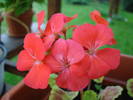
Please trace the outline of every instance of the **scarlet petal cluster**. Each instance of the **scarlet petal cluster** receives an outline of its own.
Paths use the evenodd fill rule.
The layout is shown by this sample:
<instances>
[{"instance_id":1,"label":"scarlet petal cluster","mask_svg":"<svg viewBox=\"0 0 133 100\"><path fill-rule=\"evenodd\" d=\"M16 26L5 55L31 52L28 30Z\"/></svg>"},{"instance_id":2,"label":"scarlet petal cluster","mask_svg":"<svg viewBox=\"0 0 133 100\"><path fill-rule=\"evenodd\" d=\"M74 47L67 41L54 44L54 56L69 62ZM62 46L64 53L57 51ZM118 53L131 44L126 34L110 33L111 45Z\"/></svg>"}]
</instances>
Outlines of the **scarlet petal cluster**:
<instances>
[{"instance_id":1,"label":"scarlet petal cluster","mask_svg":"<svg viewBox=\"0 0 133 100\"><path fill-rule=\"evenodd\" d=\"M46 35L55 34L62 34L62 31L64 27L64 25L77 17L77 15L75 15L71 17L65 16L64 14L58 13L56 14L54 14L49 20L47 24L46 28L44 32Z\"/></svg>"},{"instance_id":2,"label":"scarlet petal cluster","mask_svg":"<svg viewBox=\"0 0 133 100\"><path fill-rule=\"evenodd\" d=\"M46 52L44 45L42 41L39 37L40 36L38 36L34 34L30 34L26 35L26 36L24 40L24 50L21 51L18 57L19 58L17 64L17 69L21 71L29 71L29 72L24 79L25 84L35 89L39 89L37 88L43 89L47 87L48 83L48 79L50 75L51 71L49 67L45 64L42 62L44 61L42 61L45 56L45 52ZM39 47L38 45L39 43Z\"/></svg>"},{"instance_id":3,"label":"scarlet petal cluster","mask_svg":"<svg viewBox=\"0 0 133 100\"><path fill-rule=\"evenodd\" d=\"M86 87L89 82L89 79L87 75L87 70L89 65L88 58L89 57L86 57L83 49L81 45L72 40L66 40L60 39L58 40L57 40L53 47L53 48L50 55L46 57L46 63L49 65L53 72L54 73L58 72L59 74L56 80L58 85L63 88L71 90L76 91L80 90Z\"/></svg>"},{"instance_id":4,"label":"scarlet petal cluster","mask_svg":"<svg viewBox=\"0 0 133 100\"><path fill-rule=\"evenodd\" d=\"M45 15L45 11L42 11L37 14L38 27L38 31L40 32L35 33L31 33L27 34L24 40L24 50L22 50L18 56L17 69L21 71L29 71L25 78L24 79L24 83L28 86L35 89L43 89L47 88L50 75L51 74L57 74L56 82L59 87L74 91L78 91L84 89L89 83L91 79L99 78L100 77L106 75L109 71L117 68L119 64L120 60L120 51L116 49L111 48L107 48L101 49L99 48L105 45L111 45L115 43L114 35L111 29L110 27L109 29L108 23L105 19L101 17L101 14L97 11L92 12L90 15L92 19L96 22L96 25L87 24L79 25L81 26L74 25L66 27L66 24L77 17L77 15L75 15L71 17L65 16L64 14L58 13L53 15L48 21L45 29L42 29L41 26L43 23ZM72 38L66 40L59 37L62 35L66 38L66 31L72 27L74 28Z\"/></svg>"},{"instance_id":5,"label":"scarlet petal cluster","mask_svg":"<svg viewBox=\"0 0 133 100\"><path fill-rule=\"evenodd\" d=\"M24 83L28 86L35 89L42 89L46 88L48 84L48 80L50 75L52 72L52 71L49 66L45 63L45 57L48 53L51 48L52 45L56 39L56 35L54 34L58 34L62 33L62 31L66 23L67 23L73 19L77 17L77 15L75 15L72 17L68 17L63 14L58 13L58 14L53 15L48 22L45 29L43 30L41 27L41 26L43 23L45 15L45 13L46 12L42 11L37 14L38 28L39 32L37 33L31 33L27 34L24 40L24 50L22 50L18 56L17 69L21 71L29 71L29 72L24 79Z\"/></svg>"},{"instance_id":6,"label":"scarlet petal cluster","mask_svg":"<svg viewBox=\"0 0 133 100\"><path fill-rule=\"evenodd\" d=\"M120 58L120 51L116 49L110 48L98 49L101 47L110 43L111 40L112 42L113 34L107 26L100 24L95 25L87 24L83 24L74 30L73 36L73 40L74 40L80 43L85 49L89 58L90 63L90 69L88 71L88 75L90 79L94 79L105 75L108 71L112 69L116 69L118 67Z\"/></svg>"},{"instance_id":7,"label":"scarlet petal cluster","mask_svg":"<svg viewBox=\"0 0 133 100\"><path fill-rule=\"evenodd\" d=\"M103 24L108 26L109 24L109 22L102 17L100 12L96 10L94 10L94 11L90 13L90 16L92 20L99 24Z\"/></svg>"}]
</instances>

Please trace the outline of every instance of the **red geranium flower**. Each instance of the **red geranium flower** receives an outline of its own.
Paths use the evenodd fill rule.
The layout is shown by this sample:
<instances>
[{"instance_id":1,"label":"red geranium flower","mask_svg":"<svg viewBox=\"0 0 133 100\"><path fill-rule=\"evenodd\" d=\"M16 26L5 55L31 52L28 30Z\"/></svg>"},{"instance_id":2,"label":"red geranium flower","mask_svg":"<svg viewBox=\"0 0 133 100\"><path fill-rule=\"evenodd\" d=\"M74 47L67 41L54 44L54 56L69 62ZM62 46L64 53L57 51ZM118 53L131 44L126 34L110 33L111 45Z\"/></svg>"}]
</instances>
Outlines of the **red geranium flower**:
<instances>
[{"instance_id":1,"label":"red geranium flower","mask_svg":"<svg viewBox=\"0 0 133 100\"><path fill-rule=\"evenodd\" d=\"M98 50L98 48L107 44L109 44L113 37L113 33L112 32L107 26L100 24L94 25L96 26L89 24L85 24L78 27L74 30L73 36L73 40L77 41L78 42L83 45L83 46L88 54L89 60L91 64L90 63L90 68L88 72L88 74L89 78L94 79L94 78L98 78L106 74L109 70L114 69L116 69L118 67L120 60L120 51L116 49L110 48L106 48Z\"/></svg>"},{"instance_id":2,"label":"red geranium flower","mask_svg":"<svg viewBox=\"0 0 133 100\"><path fill-rule=\"evenodd\" d=\"M109 22L102 17L100 12L96 10L94 10L94 11L90 13L90 15L91 19L97 23L98 24L103 24L108 26L109 24ZM116 44L116 40L113 38L112 38L110 43L109 44L109 45Z\"/></svg>"},{"instance_id":3,"label":"red geranium flower","mask_svg":"<svg viewBox=\"0 0 133 100\"><path fill-rule=\"evenodd\" d=\"M23 71L29 71L29 72L24 79L24 83L30 87L36 89L43 89L47 87L48 83L48 79L50 75L51 71L49 67L41 61L44 59L46 50L44 46L43 42L38 35L34 34L27 34L24 40L24 50L21 51L18 57L17 68L18 70Z\"/></svg>"},{"instance_id":4,"label":"red geranium flower","mask_svg":"<svg viewBox=\"0 0 133 100\"><path fill-rule=\"evenodd\" d=\"M88 57L86 56L85 55L84 51L81 45L72 40L68 40L58 39L53 46L52 51L51 49L51 54L46 57L46 59L44 59L49 66L50 66L53 73L57 73L59 74L56 80L57 81L57 85L61 87L61 88L65 88L74 91L78 91L86 87L89 82L89 79L87 75L88 65L89 67Z\"/></svg>"},{"instance_id":5,"label":"red geranium flower","mask_svg":"<svg viewBox=\"0 0 133 100\"><path fill-rule=\"evenodd\" d=\"M47 47L47 51L49 49L55 40L56 38L57 33L58 35L60 34L64 34L63 31L65 24L69 22L77 17L77 15L75 15L71 17L65 16L64 14L58 13L53 15L49 20L46 25L46 27L43 31L41 28L41 26L43 23L45 15L45 12L44 11L40 11L37 15L38 27L39 32L40 30L41 36L42 37L43 37L45 47Z\"/></svg>"},{"instance_id":6,"label":"red geranium flower","mask_svg":"<svg viewBox=\"0 0 133 100\"><path fill-rule=\"evenodd\" d=\"M90 13L90 16L92 20L99 24L109 25L109 22L102 17L100 12L96 10L94 10L94 11Z\"/></svg>"},{"instance_id":7,"label":"red geranium flower","mask_svg":"<svg viewBox=\"0 0 133 100\"><path fill-rule=\"evenodd\" d=\"M38 31L39 29L40 33L43 33L43 29L42 31L41 26L43 24L45 15L45 11L41 11L36 15L37 17L38 27Z\"/></svg>"},{"instance_id":8,"label":"red geranium flower","mask_svg":"<svg viewBox=\"0 0 133 100\"><path fill-rule=\"evenodd\" d=\"M18 70L23 71L29 71L29 72L24 79L24 83L30 87L36 89L44 89L47 87L50 74L53 73L57 74L56 82L59 87L67 89L74 91L78 91L83 89L84 88L89 84L90 80L91 79L98 78L106 74L109 70L118 68L120 57L120 51L112 48L110 48L98 49L101 47L105 45L111 44L112 46L114 37L112 30L107 26L106 20L104 20L99 12L95 11L91 14L92 19L96 21L99 24L93 25L89 24L85 24L80 26L71 26L65 27L66 23L67 23L78 16L76 14L72 17L68 17L63 14L58 13L53 15L47 23L45 29L42 29L41 26L44 20L45 15L45 11L42 11L37 14L38 28L39 32L35 34L27 34L24 40L24 50L21 51L18 57L17 68ZM72 27L76 27L74 30L73 36L73 40L69 39L70 40L58 39L57 36L62 34L66 36L66 30Z\"/></svg>"},{"instance_id":9,"label":"red geranium flower","mask_svg":"<svg viewBox=\"0 0 133 100\"><path fill-rule=\"evenodd\" d=\"M44 32L44 34L49 35L54 33L55 34L62 34L63 29L65 25L65 24L69 22L77 17L77 15L75 15L71 17L65 16L64 14L58 13L56 14L54 14L49 20L47 24L46 28Z\"/></svg>"},{"instance_id":10,"label":"red geranium flower","mask_svg":"<svg viewBox=\"0 0 133 100\"><path fill-rule=\"evenodd\" d=\"M44 21L45 13L44 11L40 11L37 15L38 28L40 37L41 39L42 37L43 41L46 51L49 49L50 49L51 46L55 40L56 36L55 38L55 35L51 34L52 35L46 35L48 36L44 35L44 30L41 29L41 25L42 25Z\"/></svg>"}]
</instances>

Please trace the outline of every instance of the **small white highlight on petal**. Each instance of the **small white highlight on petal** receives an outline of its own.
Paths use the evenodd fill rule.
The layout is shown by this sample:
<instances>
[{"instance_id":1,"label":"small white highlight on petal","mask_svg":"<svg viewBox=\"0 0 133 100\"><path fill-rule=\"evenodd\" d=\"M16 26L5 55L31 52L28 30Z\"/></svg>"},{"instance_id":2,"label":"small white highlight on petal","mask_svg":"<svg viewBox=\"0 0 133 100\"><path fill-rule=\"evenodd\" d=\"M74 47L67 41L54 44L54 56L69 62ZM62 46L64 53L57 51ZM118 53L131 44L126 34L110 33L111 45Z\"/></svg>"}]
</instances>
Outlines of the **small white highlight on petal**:
<instances>
[{"instance_id":1,"label":"small white highlight on petal","mask_svg":"<svg viewBox=\"0 0 133 100\"><path fill-rule=\"evenodd\" d=\"M42 63L40 62L42 61L36 60L34 64L38 65Z\"/></svg>"}]
</instances>

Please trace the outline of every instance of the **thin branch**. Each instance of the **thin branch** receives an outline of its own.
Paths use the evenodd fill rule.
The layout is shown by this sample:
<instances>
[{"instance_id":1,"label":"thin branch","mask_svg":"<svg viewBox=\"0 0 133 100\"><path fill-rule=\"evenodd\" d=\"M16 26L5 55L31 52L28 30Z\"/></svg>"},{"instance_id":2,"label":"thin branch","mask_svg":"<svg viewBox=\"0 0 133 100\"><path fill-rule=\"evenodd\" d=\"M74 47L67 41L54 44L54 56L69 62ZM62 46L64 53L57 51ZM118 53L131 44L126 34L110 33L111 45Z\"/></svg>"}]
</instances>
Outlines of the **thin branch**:
<instances>
[{"instance_id":1,"label":"thin branch","mask_svg":"<svg viewBox=\"0 0 133 100\"><path fill-rule=\"evenodd\" d=\"M19 23L20 24L26 29L27 33L30 33L30 31L28 27L25 23L18 19L13 16L5 14L2 15L12 19L13 20Z\"/></svg>"}]
</instances>

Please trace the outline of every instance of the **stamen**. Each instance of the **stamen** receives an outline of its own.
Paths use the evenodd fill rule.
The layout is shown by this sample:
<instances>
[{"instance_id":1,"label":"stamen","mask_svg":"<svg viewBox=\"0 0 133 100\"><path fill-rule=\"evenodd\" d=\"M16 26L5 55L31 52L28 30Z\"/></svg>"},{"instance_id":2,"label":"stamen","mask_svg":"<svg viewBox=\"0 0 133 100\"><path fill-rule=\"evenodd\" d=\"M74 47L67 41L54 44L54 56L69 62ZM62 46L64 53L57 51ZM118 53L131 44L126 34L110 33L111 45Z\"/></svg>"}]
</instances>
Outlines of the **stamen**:
<instances>
[{"instance_id":1,"label":"stamen","mask_svg":"<svg viewBox=\"0 0 133 100\"><path fill-rule=\"evenodd\" d=\"M34 64L38 65L42 63L40 62L42 61L36 60Z\"/></svg>"},{"instance_id":2,"label":"stamen","mask_svg":"<svg viewBox=\"0 0 133 100\"><path fill-rule=\"evenodd\" d=\"M67 58L63 58L63 66L68 67L70 66L70 63Z\"/></svg>"},{"instance_id":3,"label":"stamen","mask_svg":"<svg viewBox=\"0 0 133 100\"><path fill-rule=\"evenodd\" d=\"M90 55L94 55L96 51L96 49L92 48L93 49L89 49L88 52Z\"/></svg>"}]
</instances>

